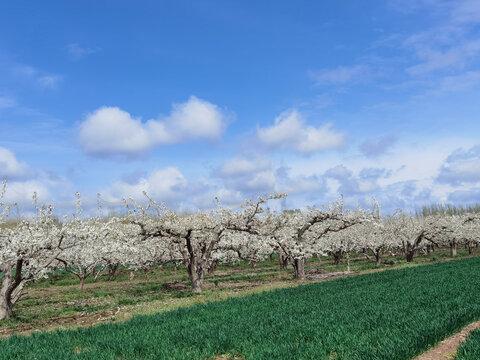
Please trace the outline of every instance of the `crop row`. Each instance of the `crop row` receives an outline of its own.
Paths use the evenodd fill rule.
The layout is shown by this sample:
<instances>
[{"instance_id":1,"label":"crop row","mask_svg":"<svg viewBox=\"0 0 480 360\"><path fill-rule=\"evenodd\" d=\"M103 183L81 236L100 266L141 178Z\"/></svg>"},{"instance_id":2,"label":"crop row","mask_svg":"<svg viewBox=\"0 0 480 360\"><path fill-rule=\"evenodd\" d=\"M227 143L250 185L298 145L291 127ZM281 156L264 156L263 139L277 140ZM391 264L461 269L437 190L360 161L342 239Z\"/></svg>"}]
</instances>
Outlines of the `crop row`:
<instances>
[{"instance_id":1,"label":"crop row","mask_svg":"<svg viewBox=\"0 0 480 360\"><path fill-rule=\"evenodd\" d=\"M480 301L477 295L480 290L480 257L425 266L338 279L326 282L273 291L247 297L200 305L151 316L141 316L124 323L100 325L92 328L34 334L30 337L16 336L0 342L0 359L7 359L119 359L202 359L226 354L243 356L247 359L393 359L398 360L411 358L480 317Z\"/></svg>"}]
</instances>

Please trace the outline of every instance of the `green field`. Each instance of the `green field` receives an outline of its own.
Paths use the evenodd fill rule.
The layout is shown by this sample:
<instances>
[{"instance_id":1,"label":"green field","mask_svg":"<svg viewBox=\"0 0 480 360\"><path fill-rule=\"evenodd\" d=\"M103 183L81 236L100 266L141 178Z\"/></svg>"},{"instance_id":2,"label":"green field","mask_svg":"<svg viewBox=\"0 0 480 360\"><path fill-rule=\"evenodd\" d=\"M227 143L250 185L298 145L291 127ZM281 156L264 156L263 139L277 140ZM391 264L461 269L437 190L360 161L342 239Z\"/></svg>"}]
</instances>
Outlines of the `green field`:
<instances>
[{"instance_id":1,"label":"green field","mask_svg":"<svg viewBox=\"0 0 480 360\"><path fill-rule=\"evenodd\" d=\"M456 360L476 360L480 359L480 330L476 328L470 335L464 343L458 348Z\"/></svg>"},{"instance_id":2,"label":"green field","mask_svg":"<svg viewBox=\"0 0 480 360\"><path fill-rule=\"evenodd\" d=\"M250 359L409 359L421 353L469 323L480 318L480 276L480 257L461 260L345 278L262 293L246 297L184 308L149 316L139 316L127 322L49 333L36 333L29 337L15 336L0 342L0 359L207 359L222 355L239 356Z\"/></svg>"}]
</instances>

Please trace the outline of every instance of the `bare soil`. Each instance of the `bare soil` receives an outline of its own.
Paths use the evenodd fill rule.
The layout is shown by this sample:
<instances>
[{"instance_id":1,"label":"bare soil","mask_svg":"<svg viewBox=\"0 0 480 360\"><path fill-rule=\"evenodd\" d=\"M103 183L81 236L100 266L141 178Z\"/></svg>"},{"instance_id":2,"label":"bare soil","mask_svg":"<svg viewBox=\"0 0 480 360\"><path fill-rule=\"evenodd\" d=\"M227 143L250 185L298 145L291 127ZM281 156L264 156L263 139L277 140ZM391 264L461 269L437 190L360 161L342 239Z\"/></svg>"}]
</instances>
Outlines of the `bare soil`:
<instances>
[{"instance_id":1,"label":"bare soil","mask_svg":"<svg viewBox=\"0 0 480 360\"><path fill-rule=\"evenodd\" d=\"M114 319L116 314L118 314L120 308L115 309L110 309L98 312L77 314L69 316L64 316L52 317L47 320L39 321L35 323L27 323L18 325L15 329L11 329L7 327L0 328L0 338L8 337L13 334L25 335L29 335L34 332L46 331L63 328L86 327L92 326L104 322L108 322Z\"/></svg>"},{"instance_id":2,"label":"bare soil","mask_svg":"<svg viewBox=\"0 0 480 360\"><path fill-rule=\"evenodd\" d=\"M456 353L459 347L466 339L472 330L480 328L480 321L475 322L470 324L457 333L442 341L435 347L414 359L415 360L451 360L455 359Z\"/></svg>"}]
</instances>

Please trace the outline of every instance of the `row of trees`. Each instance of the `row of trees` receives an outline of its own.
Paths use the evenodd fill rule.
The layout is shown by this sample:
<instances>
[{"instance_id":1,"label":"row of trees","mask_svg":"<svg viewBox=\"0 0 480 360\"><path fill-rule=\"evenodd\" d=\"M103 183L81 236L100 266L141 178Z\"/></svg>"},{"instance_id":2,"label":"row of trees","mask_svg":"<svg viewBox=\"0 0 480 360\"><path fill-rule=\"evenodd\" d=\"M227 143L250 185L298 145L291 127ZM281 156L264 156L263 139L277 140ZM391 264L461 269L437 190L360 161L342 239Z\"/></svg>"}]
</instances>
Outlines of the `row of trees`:
<instances>
[{"instance_id":1,"label":"row of trees","mask_svg":"<svg viewBox=\"0 0 480 360\"><path fill-rule=\"evenodd\" d=\"M126 216L82 218L80 211L81 204L79 195L77 215L59 221L52 215L53 207L37 206L34 195L37 214L34 218L14 223L8 221L8 213L14 205L1 202L6 185L5 181L0 191L0 271L2 275L0 293L0 320L11 316L14 304L21 298L25 284L45 276L59 266L77 276L82 289L87 276L98 277L101 271L108 270L109 277L113 278L118 268L122 266L144 271L147 279L151 266L182 262L186 267L194 292L201 292L205 275L214 271L218 264L246 260L254 264L273 254L278 254L282 266L289 264L294 268L294 278L305 279L305 262L313 256L330 254L337 264L345 255L349 266L349 257L352 252L361 252L368 256L374 256L378 265L386 252L404 255L410 262L418 251L428 251L435 245L449 245L454 256L458 244L464 244L473 250L480 240L480 218L474 213L449 214L437 213L426 216L414 216L400 211L382 218L377 203L369 210L345 210L341 198L322 209L313 208L276 213L265 208L267 202L283 198L287 194L272 194L253 201L246 201L240 209L230 209L219 204L214 210L183 214L174 211L146 196L147 205L141 205L132 200L124 202L129 212Z\"/></svg>"}]
</instances>

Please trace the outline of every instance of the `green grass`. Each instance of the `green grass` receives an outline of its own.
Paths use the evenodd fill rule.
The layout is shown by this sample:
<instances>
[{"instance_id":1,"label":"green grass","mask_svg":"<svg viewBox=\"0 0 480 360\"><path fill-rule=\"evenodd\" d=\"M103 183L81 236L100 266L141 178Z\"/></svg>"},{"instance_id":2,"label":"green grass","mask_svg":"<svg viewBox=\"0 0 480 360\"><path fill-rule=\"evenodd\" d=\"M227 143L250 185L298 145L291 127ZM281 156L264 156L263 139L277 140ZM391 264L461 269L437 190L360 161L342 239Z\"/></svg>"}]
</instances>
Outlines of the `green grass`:
<instances>
[{"instance_id":1,"label":"green grass","mask_svg":"<svg viewBox=\"0 0 480 360\"><path fill-rule=\"evenodd\" d=\"M350 277L274 291L213 303L203 304L149 316L139 316L127 322L48 333L35 333L28 337L14 335L9 339L0 341L0 359L205 359L224 354L235 354L250 359L390 359L395 360L410 359L480 317L480 276L480 258L469 259Z\"/></svg>"},{"instance_id":2,"label":"green grass","mask_svg":"<svg viewBox=\"0 0 480 360\"><path fill-rule=\"evenodd\" d=\"M472 331L466 341L461 345L457 351L457 355L456 360L476 360L480 359L480 329L475 329L477 330Z\"/></svg>"},{"instance_id":3,"label":"green grass","mask_svg":"<svg viewBox=\"0 0 480 360\"><path fill-rule=\"evenodd\" d=\"M95 283L90 276L83 291L78 290L78 279L60 267L47 278L26 285L26 294L14 309L16 319L0 321L0 336L5 336L20 331L29 331L35 329L62 327L73 327L78 325L75 319L58 321L53 319L75 315L82 316L86 313L93 315L83 324L87 326L96 322L93 313L107 311L116 312L119 306L121 310L116 319L120 321L128 320L132 315L150 314L196 303L203 303L207 301L216 301L234 296L240 296L267 289L290 287L298 283L293 277L293 268L279 269L278 258L274 256L252 268L248 262L243 261L233 264L220 264L215 275L207 275L205 279L205 292L201 295L193 295L189 289L190 283L183 265L175 272L173 264L169 264L161 268L154 267L150 275L150 281L146 282L143 272L132 272L125 268L120 268L117 278L109 282L105 273ZM415 266L429 264L450 258L449 249L437 249L434 254L425 255L419 254L412 263L407 263L403 257L385 256L384 261L380 266L376 266L373 258L367 259L364 254L351 254L351 268L354 272ZM310 258L307 263L307 270L321 269L327 272L346 271L346 263L332 264L331 258L323 256L319 258ZM172 282L180 283L184 288L160 288ZM467 250L459 247L457 258L468 256ZM96 318L105 318L100 313Z\"/></svg>"}]
</instances>

